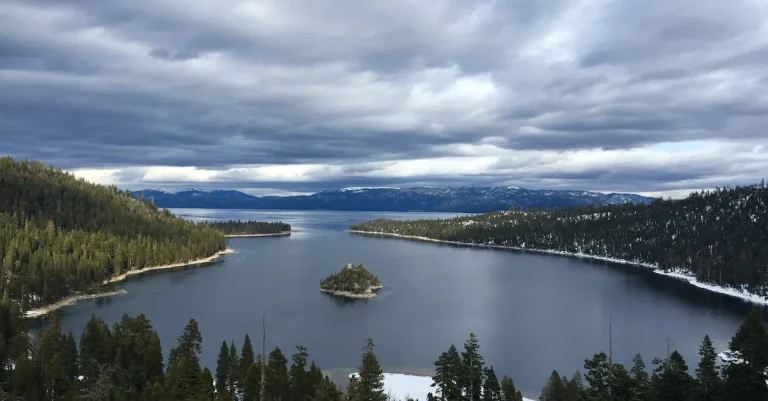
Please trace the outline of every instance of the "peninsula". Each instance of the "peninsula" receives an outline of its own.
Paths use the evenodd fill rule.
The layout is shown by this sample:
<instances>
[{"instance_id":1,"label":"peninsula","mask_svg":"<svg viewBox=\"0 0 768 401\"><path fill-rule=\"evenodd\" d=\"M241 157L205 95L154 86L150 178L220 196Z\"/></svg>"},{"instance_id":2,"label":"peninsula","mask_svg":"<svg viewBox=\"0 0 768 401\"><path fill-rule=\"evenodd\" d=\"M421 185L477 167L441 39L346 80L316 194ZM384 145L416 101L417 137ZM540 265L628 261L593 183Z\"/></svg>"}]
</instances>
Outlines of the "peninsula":
<instances>
[{"instance_id":1,"label":"peninsula","mask_svg":"<svg viewBox=\"0 0 768 401\"><path fill-rule=\"evenodd\" d=\"M362 264L356 265L349 264L342 268L340 272L331 274L321 282L320 291L336 296L355 299L370 299L376 296L375 292L383 287L378 278L365 268Z\"/></svg>"}]
</instances>

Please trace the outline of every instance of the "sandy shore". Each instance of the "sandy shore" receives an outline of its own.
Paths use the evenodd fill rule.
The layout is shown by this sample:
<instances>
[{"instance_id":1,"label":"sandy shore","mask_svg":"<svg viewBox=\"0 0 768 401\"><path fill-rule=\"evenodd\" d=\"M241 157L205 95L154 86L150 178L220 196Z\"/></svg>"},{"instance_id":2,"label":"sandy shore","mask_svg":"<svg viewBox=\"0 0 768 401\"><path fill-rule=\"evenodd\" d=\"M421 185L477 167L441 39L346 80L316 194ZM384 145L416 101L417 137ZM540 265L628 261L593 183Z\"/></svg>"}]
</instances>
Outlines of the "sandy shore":
<instances>
[{"instance_id":1,"label":"sandy shore","mask_svg":"<svg viewBox=\"0 0 768 401\"><path fill-rule=\"evenodd\" d=\"M762 305L768 305L768 298L759 295L748 291L744 288L725 287L714 284L701 282L691 275L685 272L677 271L665 271L661 269L657 265L636 261L632 261L607 257L597 256L580 253L573 253L561 251L525 248L487 244L478 244L454 241L439 240L426 237L405 235L390 233L351 230L346 230L351 233L372 236L381 236L427 242L441 243L467 247L474 247L490 249L508 250L574 257L585 259L589 259L621 264L625 264L653 269L654 273L686 281L695 286L709 291L742 299L749 302Z\"/></svg>"},{"instance_id":2,"label":"sandy shore","mask_svg":"<svg viewBox=\"0 0 768 401\"><path fill-rule=\"evenodd\" d=\"M369 291L362 293L357 293L345 291L341 291L327 290L320 288L321 292L333 295L347 298L358 299L371 299L377 297L375 291L382 289L383 287L382 285L370 287Z\"/></svg>"},{"instance_id":3,"label":"sandy shore","mask_svg":"<svg viewBox=\"0 0 768 401\"><path fill-rule=\"evenodd\" d=\"M78 300L92 299L127 294L127 290L122 289L92 294L77 295L65 298L56 302L57 303L26 311L25 317L30 318L34 318L39 317L66 306L70 306L76 304Z\"/></svg>"},{"instance_id":4,"label":"sandy shore","mask_svg":"<svg viewBox=\"0 0 768 401\"><path fill-rule=\"evenodd\" d=\"M262 237L285 236L290 236L292 232L293 231L282 231L284 232L274 233L267 233L245 234L233 234L225 235L226 238L237 238L258 237Z\"/></svg>"},{"instance_id":5,"label":"sandy shore","mask_svg":"<svg viewBox=\"0 0 768 401\"><path fill-rule=\"evenodd\" d=\"M141 269L128 271L127 273L116 276L104 281L103 284L111 284L124 281L132 276L139 275L149 272L162 270L173 269L212 262L223 255L233 253L232 249L228 248L218 252L210 257L198 259L192 261L148 267ZM87 294L71 296L60 300L52 304L29 310L25 312L25 317L30 318L34 318L39 317L66 306L74 305L77 301L81 300L99 298L127 294L124 289L115 290L92 294Z\"/></svg>"},{"instance_id":6,"label":"sandy shore","mask_svg":"<svg viewBox=\"0 0 768 401\"><path fill-rule=\"evenodd\" d=\"M123 281L132 276L139 275L152 271L174 269L193 265L209 263L226 254L234 253L234 250L227 248L227 249L220 251L209 257L198 259L192 261L142 268L144 269L132 270L120 275L115 276L110 279L105 281L104 284L114 283Z\"/></svg>"}]
</instances>

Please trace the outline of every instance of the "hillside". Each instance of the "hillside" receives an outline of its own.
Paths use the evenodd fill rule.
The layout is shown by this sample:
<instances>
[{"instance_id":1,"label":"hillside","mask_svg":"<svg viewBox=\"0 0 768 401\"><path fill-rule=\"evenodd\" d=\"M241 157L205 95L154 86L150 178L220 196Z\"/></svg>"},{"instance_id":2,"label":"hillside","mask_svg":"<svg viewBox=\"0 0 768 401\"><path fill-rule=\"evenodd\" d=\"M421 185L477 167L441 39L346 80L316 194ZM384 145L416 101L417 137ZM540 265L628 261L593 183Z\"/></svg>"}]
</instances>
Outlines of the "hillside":
<instances>
[{"instance_id":1,"label":"hillside","mask_svg":"<svg viewBox=\"0 0 768 401\"><path fill-rule=\"evenodd\" d=\"M280 197L276 196L255 197L237 191L227 190L187 190L175 192L165 192L158 190L147 190L134 192L134 196L152 199L159 207L180 208L270 209L317 210L336 210L458 212L474 212L478 213L519 208L558 208L585 205L607 205L628 203L650 203L655 199L634 194L607 194L584 191L554 190L534 190L511 187L469 187L451 188L420 187L407 189L391 188L346 188L309 195Z\"/></svg>"},{"instance_id":2,"label":"hillside","mask_svg":"<svg viewBox=\"0 0 768 401\"><path fill-rule=\"evenodd\" d=\"M674 271L693 276L699 281L737 289L768 297L768 190L763 183L758 185L715 190L711 192L695 193L686 199L666 201L659 200L650 204L627 204L596 207L592 206L553 210L501 212L443 220L424 220L406 221L378 220L352 225L352 230L424 237L439 240L513 247L588 255L654 265L665 271Z\"/></svg>"},{"instance_id":3,"label":"hillside","mask_svg":"<svg viewBox=\"0 0 768 401\"><path fill-rule=\"evenodd\" d=\"M162 211L153 205L133 198L129 192L122 192L113 187L95 185L38 162L16 161L10 158L0 158L0 255L2 262L0 269L0 290L4 299L20 301L24 306L33 307L50 303L72 294L97 290L105 279L133 270L151 266L182 262L210 256L225 248L225 240L220 231L175 217L166 210Z\"/></svg>"}]
</instances>

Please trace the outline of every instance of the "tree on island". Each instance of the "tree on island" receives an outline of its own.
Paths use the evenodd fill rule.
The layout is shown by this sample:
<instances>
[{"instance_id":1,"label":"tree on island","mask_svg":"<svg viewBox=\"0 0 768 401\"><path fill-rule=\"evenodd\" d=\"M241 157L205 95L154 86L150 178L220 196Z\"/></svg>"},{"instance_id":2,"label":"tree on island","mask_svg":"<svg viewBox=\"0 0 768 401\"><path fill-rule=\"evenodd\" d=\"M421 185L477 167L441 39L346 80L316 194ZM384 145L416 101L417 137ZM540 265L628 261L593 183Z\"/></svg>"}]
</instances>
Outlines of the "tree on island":
<instances>
[{"instance_id":1,"label":"tree on island","mask_svg":"<svg viewBox=\"0 0 768 401\"><path fill-rule=\"evenodd\" d=\"M354 266L350 264L342 268L340 272L330 274L321 282L320 289L327 292L347 293L352 294L361 294L370 293L374 290L381 288L381 283L378 278L369 271L361 264Z\"/></svg>"}]
</instances>

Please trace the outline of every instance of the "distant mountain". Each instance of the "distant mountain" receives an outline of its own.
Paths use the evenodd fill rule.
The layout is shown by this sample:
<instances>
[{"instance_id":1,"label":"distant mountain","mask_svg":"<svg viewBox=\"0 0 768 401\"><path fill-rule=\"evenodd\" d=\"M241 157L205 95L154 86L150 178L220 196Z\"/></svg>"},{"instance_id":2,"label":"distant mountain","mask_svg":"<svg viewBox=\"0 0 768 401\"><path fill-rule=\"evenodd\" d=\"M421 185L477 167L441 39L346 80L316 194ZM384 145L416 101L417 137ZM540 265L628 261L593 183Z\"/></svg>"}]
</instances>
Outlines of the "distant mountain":
<instances>
[{"instance_id":1,"label":"distant mountain","mask_svg":"<svg viewBox=\"0 0 768 401\"><path fill-rule=\"evenodd\" d=\"M143 196L154 201L157 206L168 208L270 209L368 211L418 211L441 212L473 212L477 213L508 209L512 207L526 208L560 208L583 205L611 205L627 203L649 203L656 199L635 194L612 193L608 194L584 191L556 190L534 190L511 187L462 187L458 188L438 187L420 187L407 189L372 187L356 187L321 192L311 195L289 196L268 196L258 197L232 190L202 190L194 189L169 192L154 189L132 192L137 197Z\"/></svg>"}]
</instances>

